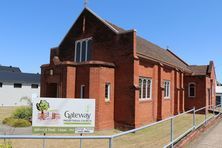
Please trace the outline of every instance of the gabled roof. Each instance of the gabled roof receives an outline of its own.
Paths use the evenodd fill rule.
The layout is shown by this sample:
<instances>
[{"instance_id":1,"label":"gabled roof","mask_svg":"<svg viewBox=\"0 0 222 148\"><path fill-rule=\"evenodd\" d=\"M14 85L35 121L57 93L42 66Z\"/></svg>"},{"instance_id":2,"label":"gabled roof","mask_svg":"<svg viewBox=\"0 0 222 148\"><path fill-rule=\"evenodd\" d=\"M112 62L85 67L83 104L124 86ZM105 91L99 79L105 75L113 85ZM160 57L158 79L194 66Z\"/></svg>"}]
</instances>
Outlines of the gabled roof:
<instances>
[{"instance_id":1,"label":"gabled roof","mask_svg":"<svg viewBox=\"0 0 222 148\"><path fill-rule=\"evenodd\" d=\"M213 66L213 61L211 61L210 60L209 65L190 65L188 66L191 71L193 72L192 75L197 76L207 76L208 75L209 76L211 74Z\"/></svg>"},{"instance_id":2,"label":"gabled roof","mask_svg":"<svg viewBox=\"0 0 222 148\"><path fill-rule=\"evenodd\" d=\"M190 65L189 67L193 73L192 74L192 75L197 76L203 76L207 75L208 67L208 65Z\"/></svg>"},{"instance_id":3,"label":"gabled roof","mask_svg":"<svg viewBox=\"0 0 222 148\"><path fill-rule=\"evenodd\" d=\"M181 69L185 71L190 72L190 71L185 63L183 62L173 54L162 48L152 43L141 37L137 36L137 54L145 55L146 56L151 59L156 60L163 63L164 64L169 64L171 66L178 67L176 68Z\"/></svg>"},{"instance_id":4,"label":"gabled roof","mask_svg":"<svg viewBox=\"0 0 222 148\"><path fill-rule=\"evenodd\" d=\"M8 66L0 66L0 72L21 72L20 68L16 67Z\"/></svg>"},{"instance_id":5,"label":"gabled roof","mask_svg":"<svg viewBox=\"0 0 222 148\"><path fill-rule=\"evenodd\" d=\"M0 72L0 82L13 83L25 83L32 84L30 83L39 84L40 82L40 74L33 74L27 73L11 72Z\"/></svg>"},{"instance_id":6,"label":"gabled roof","mask_svg":"<svg viewBox=\"0 0 222 148\"><path fill-rule=\"evenodd\" d=\"M182 59L175 55L172 51L166 50L158 46L143 38L139 36L137 36L137 54L145 56L150 59L153 60L169 64L170 65L186 71L189 72L190 72L190 69L188 69L188 64L182 60ZM115 25L107 21L105 21L119 32L117 33L123 33L127 31L122 28Z\"/></svg>"},{"instance_id":7,"label":"gabled roof","mask_svg":"<svg viewBox=\"0 0 222 148\"><path fill-rule=\"evenodd\" d=\"M137 36L137 43L136 41L137 47L137 55L144 58L157 62L168 65L169 66L174 67L187 72L191 73L191 72L187 66L187 64L180 59L178 57L162 48L154 44L139 36ZM105 20L98 16L98 15L88 8L85 8L77 19L78 20L81 15L86 12L86 11L90 13L94 16L110 29L115 33L117 34L121 34L134 30L124 30L124 29L113 24ZM60 45L64 42L62 41ZM75 21L74 25L76 23ZM64 37L63 41L65 39Z\"/></svg>"},{"instance_id":8,"label":"gabled roof","mask_svg":"<svg viewBox=\"0 0 222 148\"><path fill-rule=\"evenodd\" d=\"M97 14L87 7L86 8L85 7L83 11L88 11L92 14L102 22L108 27L112 30L117 33L119 33L119 32L116 28L111 25L106 21L97 15Z\"/></svg>"}]
</instances>

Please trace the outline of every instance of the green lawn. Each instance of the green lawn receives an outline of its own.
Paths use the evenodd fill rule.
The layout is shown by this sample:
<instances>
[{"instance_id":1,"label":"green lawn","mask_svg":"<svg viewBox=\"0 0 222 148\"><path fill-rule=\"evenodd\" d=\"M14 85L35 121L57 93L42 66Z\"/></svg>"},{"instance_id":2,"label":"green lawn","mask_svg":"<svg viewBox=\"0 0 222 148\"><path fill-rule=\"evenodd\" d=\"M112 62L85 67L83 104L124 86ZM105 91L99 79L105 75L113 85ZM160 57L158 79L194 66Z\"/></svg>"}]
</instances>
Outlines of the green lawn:
<instances>
[{"instance_id":1,"label":"green lawn","mask_svg":"<svg viewBox=\"0 0 222 148\"><path fill-rule=\"evenodd\" d=\"M162 147L170 142L170 120L163 122L154 126L150 127L140 131L116 138L113 141L113 147L116 148L137 148L158 147ZM184 114L174 119L173 123L174 127L174 138L178 137L180 135L192 127L193 123L193 114ZM68 148L79 147L79 140L66 140L60 139L62 140L46 140L46 146L47 148L56 147ZM13 148L21 148L19 147L25 148L29 148L30 146L33 148L37 148L42 147L43 140L9 140L12 142ZM83 148L104 148L108 147L108 140L83 140ZM11 112L16 108L5 108L0 107L0 120L4 119L6 117L10 116ZM122 131L114 130L107 130L105 131L99 131L94 133L93 135L110 135L115 134L120 132ZM204 121L205 115L203 114L196 114L196 123L198 124ZM207 114L207 118L208 117L212 116L212 114ZM3 140L0 140L0 143L3 143Z\"/></svg>"}]
</instances>

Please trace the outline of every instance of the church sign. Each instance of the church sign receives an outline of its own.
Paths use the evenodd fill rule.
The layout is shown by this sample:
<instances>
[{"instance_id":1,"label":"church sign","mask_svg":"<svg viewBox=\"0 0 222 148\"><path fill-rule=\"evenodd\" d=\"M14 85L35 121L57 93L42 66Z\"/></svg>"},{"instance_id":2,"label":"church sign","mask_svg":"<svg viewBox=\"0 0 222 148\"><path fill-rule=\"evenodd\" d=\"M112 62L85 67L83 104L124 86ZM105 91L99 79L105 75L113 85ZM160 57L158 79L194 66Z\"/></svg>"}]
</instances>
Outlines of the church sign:
<instances>
[{"instance_id":1,"label":"church sign","mask_svg":"<svg viewBox=\"0 0 222 148\"><path fill-rule=\"evenodd\" d=\"M83 99L53 98L35 98L37 99L33 99L33 110L32 125L32 129L33 133L92 133L94 132L95 122L95 100L93 99Z\"/></svg>"}]
</instances>

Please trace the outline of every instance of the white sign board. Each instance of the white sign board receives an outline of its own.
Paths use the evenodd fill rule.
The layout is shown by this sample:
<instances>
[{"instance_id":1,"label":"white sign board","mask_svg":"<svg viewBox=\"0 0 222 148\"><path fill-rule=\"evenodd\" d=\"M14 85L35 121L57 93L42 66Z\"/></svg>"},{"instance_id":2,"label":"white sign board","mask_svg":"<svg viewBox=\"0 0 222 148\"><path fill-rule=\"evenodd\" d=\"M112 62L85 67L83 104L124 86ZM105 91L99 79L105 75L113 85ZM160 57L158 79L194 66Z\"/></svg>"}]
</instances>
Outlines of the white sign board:
<instances>
[{"instance_id":1,"label":"white sign board","mask_svg":"<svg viewBox=\"0 0 222 148\"><path fill-rule=\"evenodd\" d=\"M58 98L35 98L37 99L33 99L33 108L32 127L33 133L80 133L81 131L84 133L90 133L94 132L95 122L95 100L93 99L80 99Z\"/></svg>"}]
</instances>

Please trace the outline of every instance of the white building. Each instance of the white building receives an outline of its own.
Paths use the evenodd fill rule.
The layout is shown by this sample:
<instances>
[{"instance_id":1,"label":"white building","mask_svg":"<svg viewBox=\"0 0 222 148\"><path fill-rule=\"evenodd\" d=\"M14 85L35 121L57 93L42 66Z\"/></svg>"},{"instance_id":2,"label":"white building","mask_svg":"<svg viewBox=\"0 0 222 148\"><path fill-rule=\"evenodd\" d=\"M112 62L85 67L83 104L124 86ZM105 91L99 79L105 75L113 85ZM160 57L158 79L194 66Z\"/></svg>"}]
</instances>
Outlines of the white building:
<instances>
[{"instance_id":1,"label":"white building","mask_svg":"<svg viewBox=\"0 0 222 148\"><path fill-rule=\"evenodd\" d=\"M22 73L19 68L15 67L0 66L0 106L13 106L28 105L29 103L27 100L27 98L38 97L40 94L40 75L38 74Z\"/></svg>"},{"instance_id":2,"label":"white building","mask_svg":"<svg viewBox=\"0 0 222 148\"><path fill-rule=\"evenodd\" d=\"M222 84L218 82L217 81L216 92L216 103L217 105L222 103Z\"/></svg>"}]
</instances>

